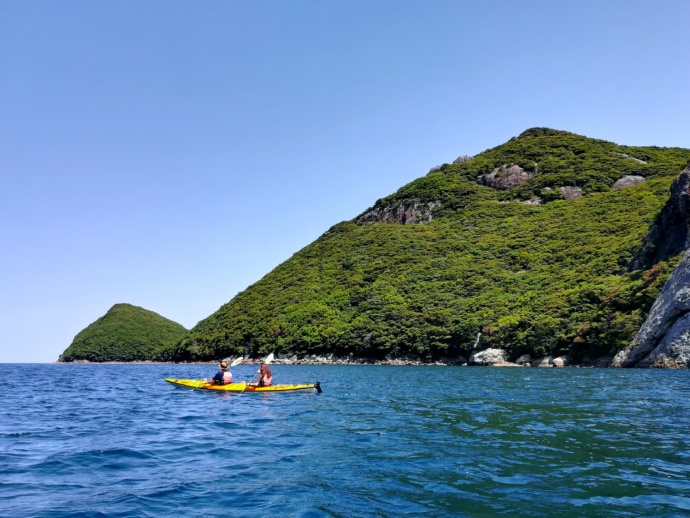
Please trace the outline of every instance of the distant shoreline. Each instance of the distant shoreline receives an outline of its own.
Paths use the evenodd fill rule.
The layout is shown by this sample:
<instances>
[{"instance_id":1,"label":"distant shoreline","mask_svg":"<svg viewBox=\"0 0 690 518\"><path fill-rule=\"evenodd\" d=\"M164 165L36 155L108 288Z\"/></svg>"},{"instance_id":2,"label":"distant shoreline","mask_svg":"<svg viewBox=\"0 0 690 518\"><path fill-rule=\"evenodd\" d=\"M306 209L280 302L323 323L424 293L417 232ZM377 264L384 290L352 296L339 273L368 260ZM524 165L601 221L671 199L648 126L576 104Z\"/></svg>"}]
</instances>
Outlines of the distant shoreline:
<instances>
[{"instance_id":1,"label":"distant shoreline","mask_svg":"<svg viewBox=\"0 0 690 518\"><path fill-rule=\"evenodd\" d=\"M368 360L360 359L346 360L342 359L332 360L321 358L314 359L306 358L301 360L287 359L276 359L270 363L275 366L282 365L356 365L409 366L424 366L479 367L483 366L501 368L513 367L518 368L532 367L541 368L608 368L608 365L582 364L574 364L562 365L544 364L540 365L520 364L509 362L501 362L488 365L479 365L449 360L445 361L430 361L393 359L389 360ZM203 365L216 366L219 361L177 362L145 361L135 361L131 362L119 361L96 362L81 360L73 362L51 362L51 364L62 365ZM262 358L244 360L238 365L258 365Z\"/></svg>"}]
</instances>

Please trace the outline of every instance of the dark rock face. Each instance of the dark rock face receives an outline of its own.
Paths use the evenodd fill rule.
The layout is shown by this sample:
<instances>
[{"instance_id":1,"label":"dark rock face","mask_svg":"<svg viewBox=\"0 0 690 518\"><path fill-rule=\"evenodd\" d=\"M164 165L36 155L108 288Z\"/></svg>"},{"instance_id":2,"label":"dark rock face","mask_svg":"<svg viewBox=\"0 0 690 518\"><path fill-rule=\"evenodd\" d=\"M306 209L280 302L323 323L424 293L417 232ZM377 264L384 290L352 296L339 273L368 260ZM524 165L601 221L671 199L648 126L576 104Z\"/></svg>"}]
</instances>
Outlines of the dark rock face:
<instances>
[{"instance_id":1,"label":"dark rock face","mask_svg":"<svg viewBox=\"0 0 690 518\"><path fill-rule=\"evenodd\" d=\"M514 164L509 166L507 164L495 169L490 173L482 175L477 178L477 183L500 190L507 190L520 185L528 181L532 176L521 167Z\"/></svg>"},{"instance_id":2,"label":"dark rock face","mask_svg":"<svg viewBox=\"0 0 690 518\"><path fill-rule=\"evenodd\" d=\"M641 247L637 252L629 265L629 270L650 269L654 264L668 259L688 248L688 227L690 220L690 167L686 167L680 174L673 183L671 187L671 195L669 200L659 216L648 232Z\"/></svg>"},{"instance_id":3,"label":"dark rock face","mask_svg":"<svg viewBox=\"0 0 690 518\"><path fill-rule=\"evenodd\" d=\"M640 176L632 175L626 175L621 178L614 183L612 187L614 189L618 189L635 186L646 181L644 177Z\"/></svg>"},{"instance_id":4,"label":"dark rock face","mask_svg":"<svg viewBox=\"0 0 690 518\"><path fill-rule=\"evenodd\" d=\"M654 350L636 365L638 367L666 367L687 368L690 364L690 314L686 313L675 321L667 333Z\"/></svg>"},{"instance_id":5,"label":"dark rock face","mask_svg":"<svg viewBox=\"0 0 690 518\"><path fill-rule=\"evenodd\" d=\"M613 359L612 367L687 367L690 360L690 253L687 252L667 282L634 340L635 346L629 350L622 351Z\"/></svg>"},{"instance_id":6,"label":"dark rock face","mask_svg":"<svg viewBox=\"0 0 690 518\"><path fill-rule=\"evenodd\" d=\"M611 366L616 367L676 367L687 368L690 364L690 252L686 254L668 280L635 338L631 348L618 353L613 360ZM629 270L648 269L660 261L664 261L688 249L688 227L690 220L690 166L673 181L669 200L645 238L642 246L629 265Z\"/></svg>"},{"instance_id":7,"label":"dark rock face","mask_svg":"<svg viewBox=\"0 0 690 518\"><path fill-rule=\"evenodd\" d=\"M361 225L378 222L383 223L412 224L427 223L433 219L433 211L442 205L438 201L425 203L417 199L407 200L393 206L375 208L365 213L357 219L357 224Z\"/></svg>"}]
</instances>

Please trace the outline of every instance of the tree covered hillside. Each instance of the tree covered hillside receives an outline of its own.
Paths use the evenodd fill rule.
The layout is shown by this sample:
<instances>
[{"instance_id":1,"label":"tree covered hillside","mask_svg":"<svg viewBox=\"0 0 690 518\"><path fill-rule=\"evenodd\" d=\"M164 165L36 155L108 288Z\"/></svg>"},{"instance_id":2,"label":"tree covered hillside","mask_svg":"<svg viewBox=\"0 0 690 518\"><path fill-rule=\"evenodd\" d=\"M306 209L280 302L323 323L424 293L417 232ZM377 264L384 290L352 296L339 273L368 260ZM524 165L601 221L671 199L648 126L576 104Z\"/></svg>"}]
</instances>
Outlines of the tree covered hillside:
<instances>
[{"instance_id":1,"label":"tree covered hillside","mask_svg":"<svg viewBox=\"0 0 690 518\"><path fill-rule=\"evenodd\" d=\"M184 327L153 312L130 304L116 304L103 316L78 333L72 343L61 356L59 361L68 362L85 360L94 362L115 361L139 361L156 359L161 351L176 344L187 332Z\"/></svg>"},{"instance_id":2,"label":"tree covered hillside","mask_svg":"<svg viewBox=\"0 0 690 518\"><path fill-rule=\"evenodd\" d=\"M630 147L538 127L473 158L445 164L380 201L353 221L340 223L195 326L177 346L162 353L164 357L179 360L211 359L243 353L246 345L252 353L321 354L370 358L411 355L430 359L468 353L481 329L484 345L507 348L511 354L570 353L575 359L617 351L633 337L677 259L658 264L648 271L628 272L626 267L667 198L671 182L690 159L690 149ZM623 176L636 176L639 186L612 188Z\"/></svg>"}]
</instances>

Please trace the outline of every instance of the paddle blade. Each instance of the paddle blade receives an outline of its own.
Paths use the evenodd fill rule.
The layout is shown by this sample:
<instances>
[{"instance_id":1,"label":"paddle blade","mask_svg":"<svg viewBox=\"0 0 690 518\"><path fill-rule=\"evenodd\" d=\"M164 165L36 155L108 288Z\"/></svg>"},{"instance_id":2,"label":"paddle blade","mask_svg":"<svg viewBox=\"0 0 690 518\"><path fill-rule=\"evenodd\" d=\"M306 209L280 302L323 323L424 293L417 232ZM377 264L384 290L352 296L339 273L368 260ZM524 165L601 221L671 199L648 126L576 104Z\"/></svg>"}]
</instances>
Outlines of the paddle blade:
<instances>
[{"instance_id":1,"label":"paddle blade","mask_svg":"<svg viewBox=\"0 0 690 518\"><path fill-rule=\"evenodd\" d=\"M239 365L243 360L243 358L241 357L231 361L233 362L229 365L232 367Z\"/></svg>"},{"instance_id":2,"label":"paddle blade","mask_svg":"<svg viewBox=\"0 0 690 518\"><path fill-rule=\"evenodd\" d=\"M268 364L274 360L274 354L272 353L268 355L264 361L267 365Z\"/></svg>"}]
</instances>

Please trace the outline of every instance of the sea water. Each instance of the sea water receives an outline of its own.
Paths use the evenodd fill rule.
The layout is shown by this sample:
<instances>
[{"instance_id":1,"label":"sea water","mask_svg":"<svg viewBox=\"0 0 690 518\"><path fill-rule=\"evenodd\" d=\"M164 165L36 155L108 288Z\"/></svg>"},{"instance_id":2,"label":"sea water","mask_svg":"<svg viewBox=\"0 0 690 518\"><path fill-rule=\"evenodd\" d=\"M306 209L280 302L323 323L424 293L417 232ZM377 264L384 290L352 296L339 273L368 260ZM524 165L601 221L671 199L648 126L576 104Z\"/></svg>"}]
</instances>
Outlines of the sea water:
<instances>
[{"instance_id":1,"label":"sea water","mask_svg":"<svg viewBox=\"0 0 690 518\"><path fill-rule=\"evenodd\" d=\"M164 382L163 377L188 378L211 377L216 369L208 365L1 365L0 373L0 516L22 517L159 516L307 517L434 516L688 516L690 507L690 371L391 366L273 366L274 383L321 382L323 393L224 394L177 388ZM236 380L250 380L257 366L240 366L232 369Z\"/></svg>"}]
</instances>

